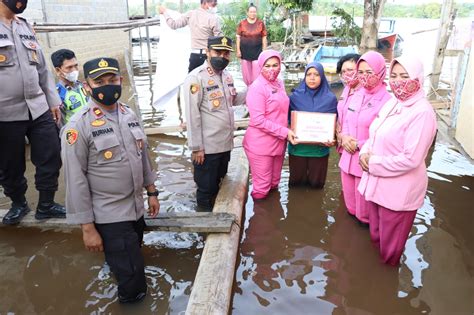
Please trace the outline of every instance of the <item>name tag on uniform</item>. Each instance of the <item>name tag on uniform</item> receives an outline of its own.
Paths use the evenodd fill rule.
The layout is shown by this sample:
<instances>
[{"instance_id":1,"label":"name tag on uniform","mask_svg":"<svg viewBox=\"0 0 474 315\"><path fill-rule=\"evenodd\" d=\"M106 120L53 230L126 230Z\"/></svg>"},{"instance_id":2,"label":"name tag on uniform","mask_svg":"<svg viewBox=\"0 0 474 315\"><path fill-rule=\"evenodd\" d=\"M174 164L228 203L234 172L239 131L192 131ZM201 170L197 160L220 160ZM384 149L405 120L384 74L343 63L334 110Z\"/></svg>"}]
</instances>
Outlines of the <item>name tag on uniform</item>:
<instances>
[{"instance_id":1,"label":"name tag on uniform","mask_svg":"<svg viewBox=\"0 0 474 315\"><path fill-rule=\"evenodd\" d=\"M217 85L212 86L206 87L207 92L208 91L211 91L219 88L219 86Z\"/></svg>"}]
</instances>

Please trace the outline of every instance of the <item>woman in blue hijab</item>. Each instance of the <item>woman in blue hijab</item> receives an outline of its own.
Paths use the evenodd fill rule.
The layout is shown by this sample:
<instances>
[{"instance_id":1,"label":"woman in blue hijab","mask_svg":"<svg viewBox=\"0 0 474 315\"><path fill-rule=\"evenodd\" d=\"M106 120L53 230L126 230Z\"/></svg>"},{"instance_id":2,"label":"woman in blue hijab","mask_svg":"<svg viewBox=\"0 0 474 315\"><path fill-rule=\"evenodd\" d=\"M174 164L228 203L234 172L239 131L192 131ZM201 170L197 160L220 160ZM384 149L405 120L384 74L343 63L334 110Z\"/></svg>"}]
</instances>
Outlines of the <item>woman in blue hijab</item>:
<instances>
[{"instance_id":1,"label":"woman in blue hijab","mask_svg":"<svg viewBox=\"0 0 474 315\"><path fill-rule=\"evenodd\" d=\"M334 146L335 142L312 144L289 144L288 148L289 158L289 166L290 172L289 185L309 185L314 188L323 188L325 183L328 165L329 151L329 147ZM307 65L305 69L305 77L294 91L290 97L290 123L291 121L291 111L319 112L320 113L337 113L337 98L331 90L325 76L323 67L319 62L314 62Z\"/></svg>"}]
</instances>

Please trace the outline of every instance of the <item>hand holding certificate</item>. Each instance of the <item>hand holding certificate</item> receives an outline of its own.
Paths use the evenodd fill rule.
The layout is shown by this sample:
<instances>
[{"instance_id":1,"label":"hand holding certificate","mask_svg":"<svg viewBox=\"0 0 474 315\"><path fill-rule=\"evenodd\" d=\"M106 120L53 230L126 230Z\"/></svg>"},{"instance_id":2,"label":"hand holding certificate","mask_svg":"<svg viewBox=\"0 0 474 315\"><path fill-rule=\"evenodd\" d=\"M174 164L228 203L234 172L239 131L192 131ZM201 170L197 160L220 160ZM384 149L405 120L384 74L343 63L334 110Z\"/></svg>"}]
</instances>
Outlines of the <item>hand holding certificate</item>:
<instances>
[{"instance_id":1,"label":"hand holding certificate","mask_svg":"<svg viewBox=\"0 0 474 315\"><path fill-rule=\"evenodd\" d=\"M298 143L306 143L310 144L325 143L335 142L336 114L330 113L303 112L301 111L292 111L291 116L291 128L296 134Z\"/></svg>"}]
</instances>

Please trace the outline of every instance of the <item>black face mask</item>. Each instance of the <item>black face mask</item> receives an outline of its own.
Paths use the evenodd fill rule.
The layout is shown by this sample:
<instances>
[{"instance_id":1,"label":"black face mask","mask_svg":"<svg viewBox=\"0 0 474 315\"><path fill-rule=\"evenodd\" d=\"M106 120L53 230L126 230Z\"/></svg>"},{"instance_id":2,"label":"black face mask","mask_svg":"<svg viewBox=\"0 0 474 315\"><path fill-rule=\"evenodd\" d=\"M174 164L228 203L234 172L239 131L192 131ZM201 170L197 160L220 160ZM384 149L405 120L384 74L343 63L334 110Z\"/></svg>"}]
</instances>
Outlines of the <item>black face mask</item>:
<instances>
[{"instance_id":1,"label":"black face mask","mask_svg":"<svg viewBox=\"0 0 474 315\"><path fill-rule=\"evenodd\" d=\"M219 71L221 71L225 69L229 63L229 60L225 58L221 57L211 57L210 59L210 63L214 70Z\"/></svg>"},{"instance_id":2,"label":"black face mask","mask_svg":"<svg viewBox=\"0 0 474 315\"><path fill-rule=\"evenodd\" d=\"M122 89L121 85L105 85L100 87L94 88L92 88L92 96L94 100L101 104L106 106L110 106L116 103L119 98L120 98Z\"/></svg>"},{"instance_id":3,"label":"black face mask","mask_svg":"<svg viewBox=\"0 0 474 315\"><path fill-rule=\"evenodd\" d=\"M3 0L3 2L13 13L18 14L22 13L25 9L26 9L28 0Z\"/></svg>"}]
</instances>

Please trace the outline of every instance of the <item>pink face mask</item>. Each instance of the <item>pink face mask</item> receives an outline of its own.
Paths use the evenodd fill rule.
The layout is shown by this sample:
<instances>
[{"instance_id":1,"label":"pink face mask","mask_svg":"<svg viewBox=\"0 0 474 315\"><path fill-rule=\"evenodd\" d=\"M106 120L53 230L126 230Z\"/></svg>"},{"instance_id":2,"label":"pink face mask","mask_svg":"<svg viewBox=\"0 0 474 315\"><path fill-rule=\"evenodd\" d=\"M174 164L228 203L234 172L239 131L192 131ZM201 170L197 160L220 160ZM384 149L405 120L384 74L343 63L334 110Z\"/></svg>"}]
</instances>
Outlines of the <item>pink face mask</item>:
<instances>
[{"instance_id":1,"label":"pink face mask","mask_svg":"<svg viewBox=\"0 0 474 315\"><path fill-rule=\"evenodd\" d=\"M359 82L359 78L358 80L357 72L354 70L350 70L352 71L348 71L344 72L341 76L341 79L345 85L350 86L348 87L354 88Z\"/></svg>"},{"instance_id":2,"label":"pink face mask","mask_svg":"<svg viewBox=\"0 0 474 315\"><path fill-rule=\"evenodd\" d=\"M377 86L379 85L379 77L375 74L371 74L366 73L358 75L358 78L363 87L367 89L367 90L371 90Z\"/></svg>"},{"instance_id":3,"label":"pink face mask","mask_svg":"<svg viewBox=\"0 0 474 315\"><path fill-rule=\"evenodd\" d=\"M261 71L262 76L267 80L271 82L274 82L277 78L280 72L281 67L275 68L266 69L264 66Z\"/></svg>"},{"instance_id":4,"label":"pink face mask","mask_svg":"<svg viewBox=\"0 0 474 315\"><path fill-rule=\"evenodd\" d=\"M418 79L406 79L404 80L390 80L389 83L393 93L397 99L398 99L403 102L404 101L408 99L421 89L421 87L419 82Z\"/></svg>"}]
</instances>

